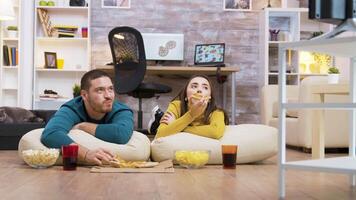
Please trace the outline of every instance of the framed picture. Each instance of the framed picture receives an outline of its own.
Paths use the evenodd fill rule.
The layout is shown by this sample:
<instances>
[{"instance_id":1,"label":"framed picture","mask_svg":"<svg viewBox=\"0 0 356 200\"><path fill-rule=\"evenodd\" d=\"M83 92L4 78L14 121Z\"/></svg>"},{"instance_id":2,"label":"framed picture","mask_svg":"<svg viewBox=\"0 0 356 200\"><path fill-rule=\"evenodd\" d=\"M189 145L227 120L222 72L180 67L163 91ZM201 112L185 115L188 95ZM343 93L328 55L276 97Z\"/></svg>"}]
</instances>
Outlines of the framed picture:
<instances>
[{"instance_id":1,"label":"framed picture","mask_svg":"<svg viewBox=\"0 0 356 200\"><path fill-rule=\"evenodd\" d=\"M102 0L102 8L130 8L130 1L132 0Z\"/></svg>"},{"instance_id":2,"label":"framed picture","mask_svg":"<svg viewBox=\"0 0 356 200\"><path fill-rule=\"evenodd\" d=\"M252 0L224 0L223 7L224 5L224 10L231 11L250 11L252 8Z\"/></svg>"},{"instance_id":3,"label":"framed picture","mask_svg":"<svg viewBox=\"0 0 356 200\"><path fill-rule=\"evenodd\" d=\"M45 68L57 68L57 57L55 52L44 52L45 58Z\"/></svg>"}]
</instances>

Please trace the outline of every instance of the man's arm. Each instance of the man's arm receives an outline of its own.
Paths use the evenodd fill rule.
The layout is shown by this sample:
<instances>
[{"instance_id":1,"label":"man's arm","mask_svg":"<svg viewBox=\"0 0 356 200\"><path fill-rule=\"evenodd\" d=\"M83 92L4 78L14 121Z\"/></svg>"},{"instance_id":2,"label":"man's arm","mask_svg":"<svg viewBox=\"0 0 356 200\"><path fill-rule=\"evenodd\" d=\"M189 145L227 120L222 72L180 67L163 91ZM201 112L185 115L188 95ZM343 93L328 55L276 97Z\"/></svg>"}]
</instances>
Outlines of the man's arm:
<instances>
[{"instance_id":1,"label":"man's arm","mask_svg":"<svg viewBox=\"0 0 356 200\"><path fill-rule=\"evenodd\" d=\"M122 110L122 111L115 113L113 117L111 122L108 124L98 124L96 127L95 133L95 137L108 142L119 144L126 144L132 136L134 123L133 118L133 113L129 110Z\"/></svg>"},{"instance_id":2,"label":"man's arm","mask_svg":"<svg viewBox=\"0 0 356 200\"><path fill-rule=\"evenodd\" d=\"M87 122L82 122L77 124L71 129L78 129L90 134L94 136L95 136L95 132L98 124Z\"/></svg>"},{"instance_id":3,"label":"man's arm","mask_svg":"<svg viewBox=\"0 0 356 200\"><path fill-rule=\"evenodd\" d=\"M42 134L41 138L41 142L46 146L52 148L61 148L62 145L68 145L74 142L71 138L67 135L72 128L74 124L76 124L80 122L81 121L79 117L70 109L67 107L61 107L51 119L47 124Z\"/></svg>"}]
</instances>

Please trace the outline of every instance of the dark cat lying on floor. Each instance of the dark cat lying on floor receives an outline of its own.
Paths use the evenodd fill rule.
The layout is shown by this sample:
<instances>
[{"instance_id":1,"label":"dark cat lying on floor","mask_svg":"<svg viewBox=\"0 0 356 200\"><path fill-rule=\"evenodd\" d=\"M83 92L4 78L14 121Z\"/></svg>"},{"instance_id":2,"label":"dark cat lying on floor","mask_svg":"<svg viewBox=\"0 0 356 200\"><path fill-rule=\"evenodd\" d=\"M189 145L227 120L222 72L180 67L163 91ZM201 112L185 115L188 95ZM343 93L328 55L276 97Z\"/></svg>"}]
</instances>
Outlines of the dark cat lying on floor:
<instances>
[{"instance_id":1,"label":"dark cat lying on floor","mask_svg":"<svg viewBox=\"0 0 356 200\"><path fill-rule=\"evenodd\" d=\"M38 117L33 113L32 112L22 108L16 107L0 107L0 123L15 123L32 122L41 123L45 121L43 119Z\"/></svg>"}]
</instances>

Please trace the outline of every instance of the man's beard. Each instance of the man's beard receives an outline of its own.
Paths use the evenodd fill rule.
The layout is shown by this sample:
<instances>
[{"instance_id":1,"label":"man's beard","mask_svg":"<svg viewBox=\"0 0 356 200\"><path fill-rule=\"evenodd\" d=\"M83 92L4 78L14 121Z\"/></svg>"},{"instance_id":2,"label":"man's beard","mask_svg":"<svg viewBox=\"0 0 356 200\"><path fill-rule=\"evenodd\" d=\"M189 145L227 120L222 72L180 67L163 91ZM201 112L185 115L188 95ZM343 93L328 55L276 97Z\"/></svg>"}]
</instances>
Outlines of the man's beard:
<instances>
[{"instance_id":1,"label":"man's beard","mask_svg":"<svg viewBox=\"0 0 356 200\"><path fill-rule=\"evenodd\" d=\"M106 101L109 101L107 100L106 100L102 103L96 103L92 101L89 102L92 108L95 112L102 113L104 114L109 112L112 111L112 99L109 107L105 106L107 105L103 103Z\"/></svg>"}]
</instances>

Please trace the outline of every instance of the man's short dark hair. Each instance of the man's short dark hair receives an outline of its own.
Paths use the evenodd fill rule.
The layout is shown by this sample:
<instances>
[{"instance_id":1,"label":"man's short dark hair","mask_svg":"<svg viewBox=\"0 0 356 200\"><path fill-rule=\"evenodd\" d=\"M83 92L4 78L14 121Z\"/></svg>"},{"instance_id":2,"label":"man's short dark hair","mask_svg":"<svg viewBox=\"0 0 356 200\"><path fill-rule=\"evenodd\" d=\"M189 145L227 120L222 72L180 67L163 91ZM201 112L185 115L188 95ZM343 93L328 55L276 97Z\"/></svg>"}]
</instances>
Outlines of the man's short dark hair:
<instances>
[{"instance_id":1,"label":"man's short dark hair","mask_svg":"<svg viewBox=\"0 0 356 200\"><path fill-rule=\"evenodd\" d=\"M110 78L110 77L106 72L96 69L89 71L84 74L81 80L81 89L84 90L89 90L90 86L91 86L90 83L92 80L102 77L106 77Z\"/></svg>"}]
</instances>

